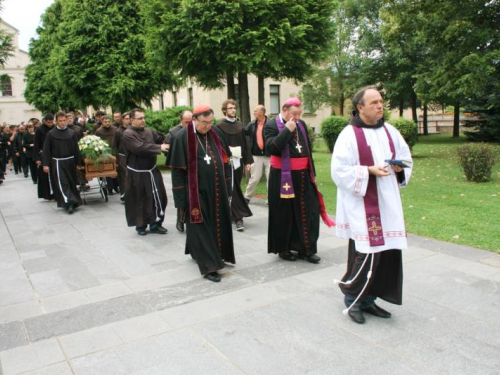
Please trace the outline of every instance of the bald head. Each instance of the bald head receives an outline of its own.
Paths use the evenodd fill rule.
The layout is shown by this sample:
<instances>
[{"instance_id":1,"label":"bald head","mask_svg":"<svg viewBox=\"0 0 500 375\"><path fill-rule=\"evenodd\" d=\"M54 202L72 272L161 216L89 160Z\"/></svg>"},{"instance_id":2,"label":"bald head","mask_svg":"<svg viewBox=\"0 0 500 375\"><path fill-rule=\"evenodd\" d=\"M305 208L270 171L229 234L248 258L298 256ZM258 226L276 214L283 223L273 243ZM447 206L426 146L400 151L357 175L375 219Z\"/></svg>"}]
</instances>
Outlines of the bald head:
<instances>
[{"instance_id":1,"label":"bald head","mask_svg":"<svg viewBox=\"0 0 500 375\"><path fill-rule=\"evenodd\" d=\"M265 118L266 109L265 108L263 105L259 104L254 109L253 113L256 120L260 121L264 118Z\"/></svg>"}]
</instances>

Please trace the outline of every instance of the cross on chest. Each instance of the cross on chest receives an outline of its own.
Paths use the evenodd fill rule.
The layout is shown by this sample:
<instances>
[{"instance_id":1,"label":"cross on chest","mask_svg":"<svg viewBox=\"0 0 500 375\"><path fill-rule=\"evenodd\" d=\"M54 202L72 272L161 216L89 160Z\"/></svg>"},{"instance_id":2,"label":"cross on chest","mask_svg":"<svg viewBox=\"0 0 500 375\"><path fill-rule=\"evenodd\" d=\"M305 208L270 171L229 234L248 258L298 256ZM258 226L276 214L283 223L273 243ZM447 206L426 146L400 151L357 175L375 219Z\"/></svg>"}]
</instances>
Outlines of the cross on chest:
<instances>
[{"instance_id":1,"label":"cross on chest","mask_svg":"<svg viewBox=\"0 0 500 375\"><path fill-rule=\"evenodd\" d=\"M203 159L206 161L207 165L211 164L210 163L211 158L207 153Z\"/></svg>"},{"instance_id":2,"label":"cross on chest","mask_svg":"<svg viewBox=\"0 0 500 375\"><path fill-rule=\"evenodd\" d=\"M302 147L298 142L297 145L294 147L299 151L297 152L302 153Z\"/></svg>"}]
</instances>

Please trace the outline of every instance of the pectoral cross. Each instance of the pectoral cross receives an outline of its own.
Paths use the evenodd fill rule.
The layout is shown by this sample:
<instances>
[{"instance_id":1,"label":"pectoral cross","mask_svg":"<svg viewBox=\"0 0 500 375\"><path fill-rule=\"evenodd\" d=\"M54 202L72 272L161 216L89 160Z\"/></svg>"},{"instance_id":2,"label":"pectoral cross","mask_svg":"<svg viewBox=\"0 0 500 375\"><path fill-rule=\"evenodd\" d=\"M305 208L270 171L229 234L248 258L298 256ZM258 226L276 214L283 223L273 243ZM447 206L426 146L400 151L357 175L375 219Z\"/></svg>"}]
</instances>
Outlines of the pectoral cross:
<instances>
[{"instance_id":1,"label":"pectoral cross","mask_svg":"<svg viewBox=\"0 0 500 375\"><path fill-rule=\"evenodd\" d=\"M283 187L287 192L291 187L287 182Z\"/></svg>"},{"instance_id":2,"label":"pectoral cross","mask_svg":"<svg viewBox=\"0 0 500 375\"><path fill-rule=\"evenodd\" d=\"M211 161L210 155L209 157L207 153L206 156L205 155L204 159L206 162L208 166L210 163L210 159Z\"/></svg>"},{"instance_id":3,"label":"pectoral cross","mask_svg":"<svg viewBox=\"0 0 500 375\"><path fill-rule=\"evenodd\" d=\"M372 221L372 226L368 228L368 229L371 233L372 231L375 236L379 233L377 232L382 229L381 227L377 226L375 221Z\"/></svg>"},{"instance_id":4,"label":"pectoral cross","mask_svg":"<svg viewBox=\"0 0 500 375\"><path fill-rule=\"evenodd\" d=\"M298 142L297 145L294 147L299 151L297 152L302 153L302 147Z\"/></svg>"}]
</instances>

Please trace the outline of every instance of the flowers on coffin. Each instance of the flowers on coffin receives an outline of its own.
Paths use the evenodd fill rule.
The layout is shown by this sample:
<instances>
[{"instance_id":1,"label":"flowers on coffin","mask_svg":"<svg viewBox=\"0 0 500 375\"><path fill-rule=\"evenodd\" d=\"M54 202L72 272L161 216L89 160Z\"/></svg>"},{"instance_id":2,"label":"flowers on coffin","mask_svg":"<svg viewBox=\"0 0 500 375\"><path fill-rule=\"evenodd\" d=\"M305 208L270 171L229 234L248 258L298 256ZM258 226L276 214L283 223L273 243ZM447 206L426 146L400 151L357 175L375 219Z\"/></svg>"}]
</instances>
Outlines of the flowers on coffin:
<instances>
[{"instance_id":1,"label":"flowers on coffin","mask_svg":"<svg viewBox=\"0 0 500 375\"><path fill-rule=\"evenodd\" d=\"M82 138L78 143L79 149L84 157L90 159L93 163L97 165L101 162L106 162L112 155L112 151L107 142L97 136L93 135L89 135Z\"/></svg>"}]
</instances>

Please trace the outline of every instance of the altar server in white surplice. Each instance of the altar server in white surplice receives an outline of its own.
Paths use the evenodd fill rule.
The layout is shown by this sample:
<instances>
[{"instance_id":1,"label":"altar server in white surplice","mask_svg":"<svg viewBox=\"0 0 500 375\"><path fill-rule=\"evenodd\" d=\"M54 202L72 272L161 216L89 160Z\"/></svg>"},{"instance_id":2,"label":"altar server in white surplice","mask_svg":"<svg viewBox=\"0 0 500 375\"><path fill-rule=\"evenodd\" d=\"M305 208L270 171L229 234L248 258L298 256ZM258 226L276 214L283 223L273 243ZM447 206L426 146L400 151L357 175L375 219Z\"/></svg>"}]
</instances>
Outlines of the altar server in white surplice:
<instances>
[{"instance_id":1,"label":"altar server in white surplice","mask_svg":"<svg viewBox=\"0 0 500 375\"><path fill-rule=\"evenodd\" d=\"M412 170L412 160L409 147L397 129L383 120L383 100L377 89L371 86L361 89L353 98L355 110L349 124L340 134L334 148L331 167L332 177L337 186L336 235L349 240L349 246L347 271L341 281L336 281L345 296L344 300L347 307L344 311L355 322L361 324L365 322L364 312L383 318L388 318L392 315L375 304L375 299L379 297L390 303L402 305L402 261L401 250L407 248L406 232L402 204L399 189L408 185Z\"/></svg>"}]
</instances>

